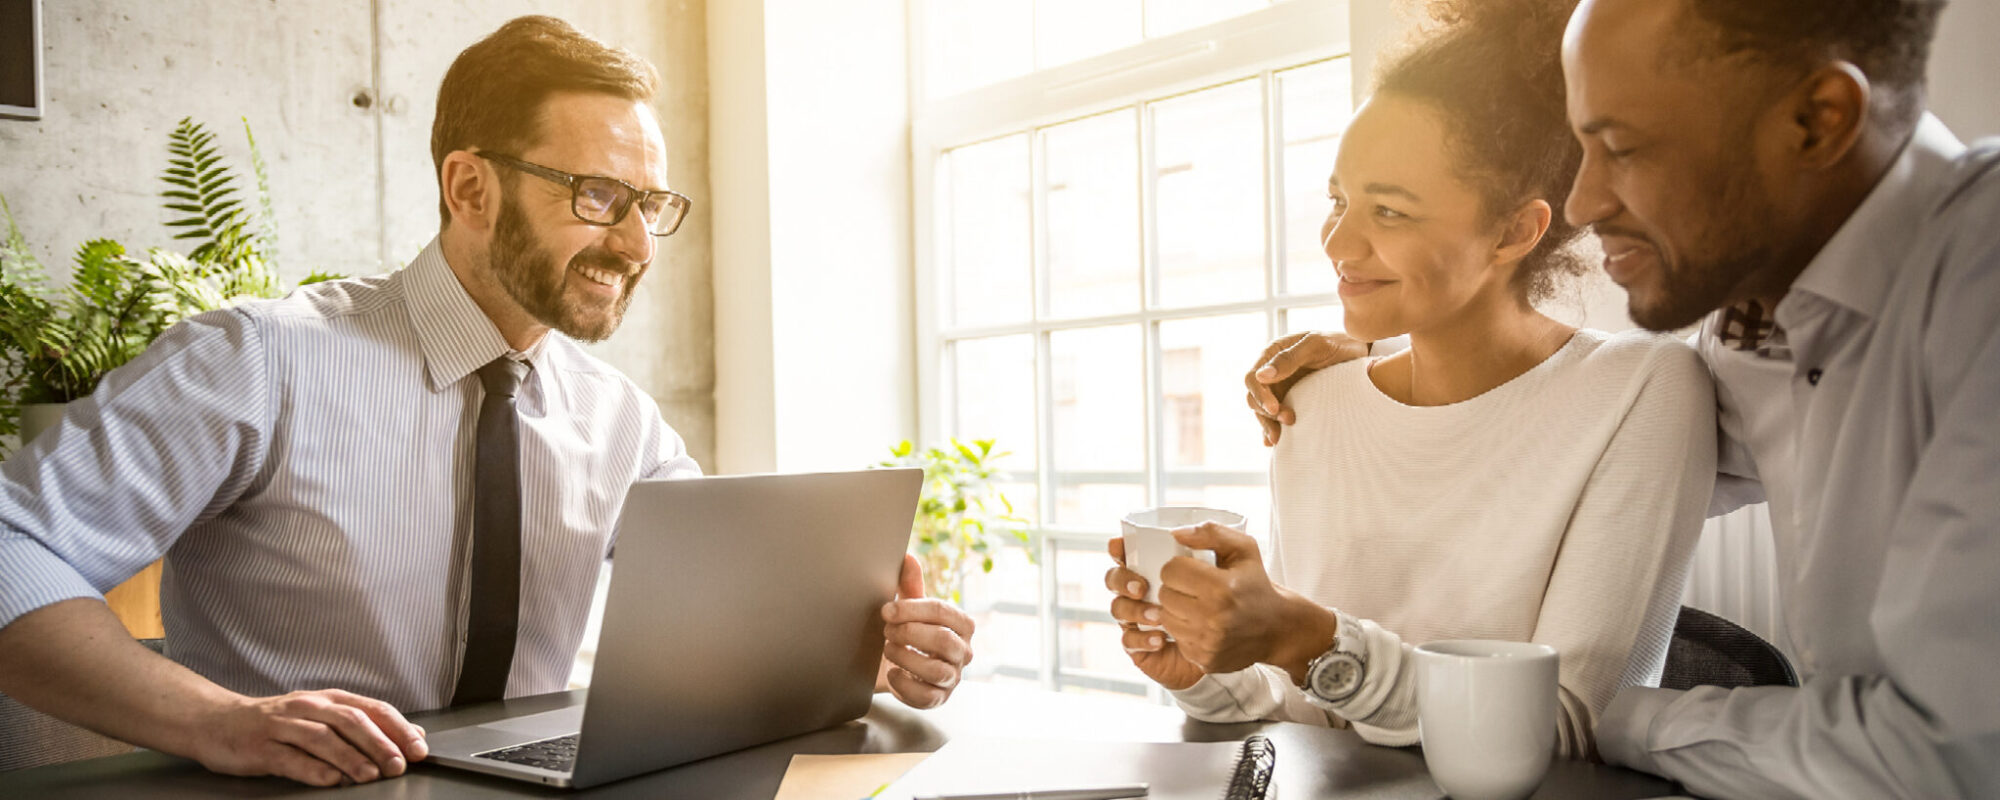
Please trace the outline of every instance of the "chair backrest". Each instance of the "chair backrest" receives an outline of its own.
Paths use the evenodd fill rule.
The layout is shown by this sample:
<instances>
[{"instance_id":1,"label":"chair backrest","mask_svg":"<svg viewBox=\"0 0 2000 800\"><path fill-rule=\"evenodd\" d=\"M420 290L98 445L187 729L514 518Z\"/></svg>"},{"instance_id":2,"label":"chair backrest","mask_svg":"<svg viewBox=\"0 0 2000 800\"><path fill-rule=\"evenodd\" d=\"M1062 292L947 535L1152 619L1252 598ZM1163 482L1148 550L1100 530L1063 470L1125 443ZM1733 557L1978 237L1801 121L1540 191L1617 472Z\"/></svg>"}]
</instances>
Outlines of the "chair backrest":
<instances>
[{"instance_id":1,"label":"chair backrest","mask_svg":"<svg viewBox=\"0 0 2000 800\"><path fill-rule=\"evenodd\" d=\"M14 770L132 752L133 746L61 721L28 707L0 693L0 771ZM163 639L141 639L141 643L159 653L163 649Z\"/></svg>"},{"instance_id":2,"label":"chair backrest","mask_svg":"<svg viewBox=\"0 0 2000 800\"><path fill-rule=\"evenodd\" d=\"M1798 678L1789 661L1777 648L1736 623L1706 611L1682 606L1666 660L1660 687L1685 690L1700 685L1735 687L1767 685L1798 686Z\"/></svg>"}]
</instances>

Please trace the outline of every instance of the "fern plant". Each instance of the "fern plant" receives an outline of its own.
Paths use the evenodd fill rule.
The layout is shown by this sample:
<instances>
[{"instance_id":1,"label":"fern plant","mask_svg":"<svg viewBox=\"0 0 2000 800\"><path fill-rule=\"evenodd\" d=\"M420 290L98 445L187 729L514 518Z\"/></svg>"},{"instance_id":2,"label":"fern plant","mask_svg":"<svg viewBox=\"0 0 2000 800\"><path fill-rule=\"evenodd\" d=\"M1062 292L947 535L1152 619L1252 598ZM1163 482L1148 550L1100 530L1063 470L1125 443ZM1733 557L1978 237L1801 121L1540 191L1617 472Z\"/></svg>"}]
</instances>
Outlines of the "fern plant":
<instances>
[{"instance_id":1,"label":"fern plant","mask_svg":"<svg viewBox=\"0 0 2000 800\"><path fill-rule=\"evenodd\" d=\"M74 253L75 268L70 285L61 293L48 293L37 262L19 257L26 249L9 211L9 258L0 282L6 295L5 347L18 358L6 384L8 400L20 404L65 402L88 393L102 373L133 358L165 328L157 284L142 264L129 257L120 243L102 239L85 242ZM9 279L17 274L27 278L19 283Z\"/></svg>"},{"instance_id":2,"label":"fern plant","mask_svg":"<svg viewBox=\"0 0 2000 800\"><path fill-rule=\"evenodd\" d=\"M100 238L85 242L74 251L71 281L62 290L52 290L44 268L34 257L2 196L0 214L6 218L6 240L0 244L0 440L17 435L22 404L65 403L90 394L106 373L137 356L171 325L187 316L253 299L279 296L279 283L272 268L277 237L264 164L246 120L244 129L257 179L256 213L245 210L232 172L214 148L214 137L200 124L184 117L168 138L169 167L160 176L174 240L190 240L194 248L185 254L158 247L137 258L118 242ZM302 284L341 277L317 271Z\"/></svg>"},{"instance_id":3,"label":"fern plant","mask_svg":"<svg viewBox=\"0 0 2000 800\"><path fill-rule=\"evenodd\" d=\"M245 212L236 193L235 177L214 148L214 135L189 118L183 118L168 137L169 163L160 177L167 187L161 194L166 200L165 209L181 214L165 223L169 228L178 230L173 239L196 241L186 259L207 268L200 277L216 279L223 298L275 296L277 283L269 267L275 242L275 223L271 215L265 167L246 120L245 131L258 181L260 213L254 218Z\"/></svg>"}]
</instances>

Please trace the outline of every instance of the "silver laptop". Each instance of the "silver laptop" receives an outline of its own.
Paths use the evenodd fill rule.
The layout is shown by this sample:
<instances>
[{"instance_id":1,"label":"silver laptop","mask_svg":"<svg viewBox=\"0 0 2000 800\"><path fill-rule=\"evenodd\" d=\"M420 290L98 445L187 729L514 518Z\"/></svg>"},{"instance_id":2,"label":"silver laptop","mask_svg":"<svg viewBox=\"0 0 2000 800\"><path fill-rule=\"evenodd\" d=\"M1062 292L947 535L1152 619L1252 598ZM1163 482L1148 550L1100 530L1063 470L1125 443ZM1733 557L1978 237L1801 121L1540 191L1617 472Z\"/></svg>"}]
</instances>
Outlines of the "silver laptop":
<instances>
[{"instance_id":1,"label":"silver laptop","mask_svg":"<svg viewBox=\"0 0 2000 800\"><path fill-rule=\"evenodd\" d=\"M624 507L591 687L583 704L428 735L429 762L555 786L582 788L836 725L867 713L884 640L880 606L892 600L922 479L921 469L893 469L838 473L728 477L641 482L631 487Z\"/></svg>"}]
</instances>

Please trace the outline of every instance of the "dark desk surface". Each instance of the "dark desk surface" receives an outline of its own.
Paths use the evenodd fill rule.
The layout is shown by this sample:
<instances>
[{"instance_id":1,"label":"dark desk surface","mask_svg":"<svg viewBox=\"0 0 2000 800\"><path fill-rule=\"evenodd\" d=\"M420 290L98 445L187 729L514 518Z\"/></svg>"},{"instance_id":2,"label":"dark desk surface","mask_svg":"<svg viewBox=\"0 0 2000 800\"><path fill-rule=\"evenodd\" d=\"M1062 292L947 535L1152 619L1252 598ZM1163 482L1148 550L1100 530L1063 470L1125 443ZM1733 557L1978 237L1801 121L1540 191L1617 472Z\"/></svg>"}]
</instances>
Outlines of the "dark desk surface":
<instances>
[{"instance_id":1,"label":"dark desk surface","mask_svg":"<svg viewBox=\"0 0 2000 800\"><path fill-rule=\"evenodd\" d=\"M418 764L405 777L331 790L312 788L277 779L232 778L207 773L193 762L149 751L0 774L0 797L47 798L120 797L210 798L217 797L411 798L433 799L502 796L569 796L599 798L700 798L704 800L771 800L794 753L933 752L954 735L1112 741L1229 741L1260 731L1277 743L1279 792L1285 799L1338 797L1437 800L1441 795L1429 778L1419 751L1368 746L1352 733L1288 723L1215 725L1191 721L1176 709L1005 686L968 684L943 708L919 713L882 694L864 719L827 730L579 792L568 792ZM1674 794L1675 786L1655 778L1621 769L1558 761L1535 796L1538 800L1646 798ZM496 710L445 712L411 717L433 731L484 721L498 714ZM580 693L562 693L510 701L507 707L539 711L580 701Z\"/></svg>"}]
</instances>

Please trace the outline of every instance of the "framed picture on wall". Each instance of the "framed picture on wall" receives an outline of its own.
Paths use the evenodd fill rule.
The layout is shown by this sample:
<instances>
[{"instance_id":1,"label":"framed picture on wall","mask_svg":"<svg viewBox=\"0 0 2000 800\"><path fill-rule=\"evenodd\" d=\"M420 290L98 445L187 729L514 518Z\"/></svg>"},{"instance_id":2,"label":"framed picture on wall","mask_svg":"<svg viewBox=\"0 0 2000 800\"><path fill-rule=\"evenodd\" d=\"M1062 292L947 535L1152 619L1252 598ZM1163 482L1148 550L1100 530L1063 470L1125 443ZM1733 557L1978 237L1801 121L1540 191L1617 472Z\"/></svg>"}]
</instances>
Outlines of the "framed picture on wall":
<instances>
[{"instance_id":1,"label":"framed picture on wall","mask_svg":"<svg viewBox=\"0 0 2000 800\"><path fill-rule=\"evenodd\" d=\"M0 0L0 118L38 120L43 116L45 92L42 51L41 0Z\"/></svg>"}]
</instances>

